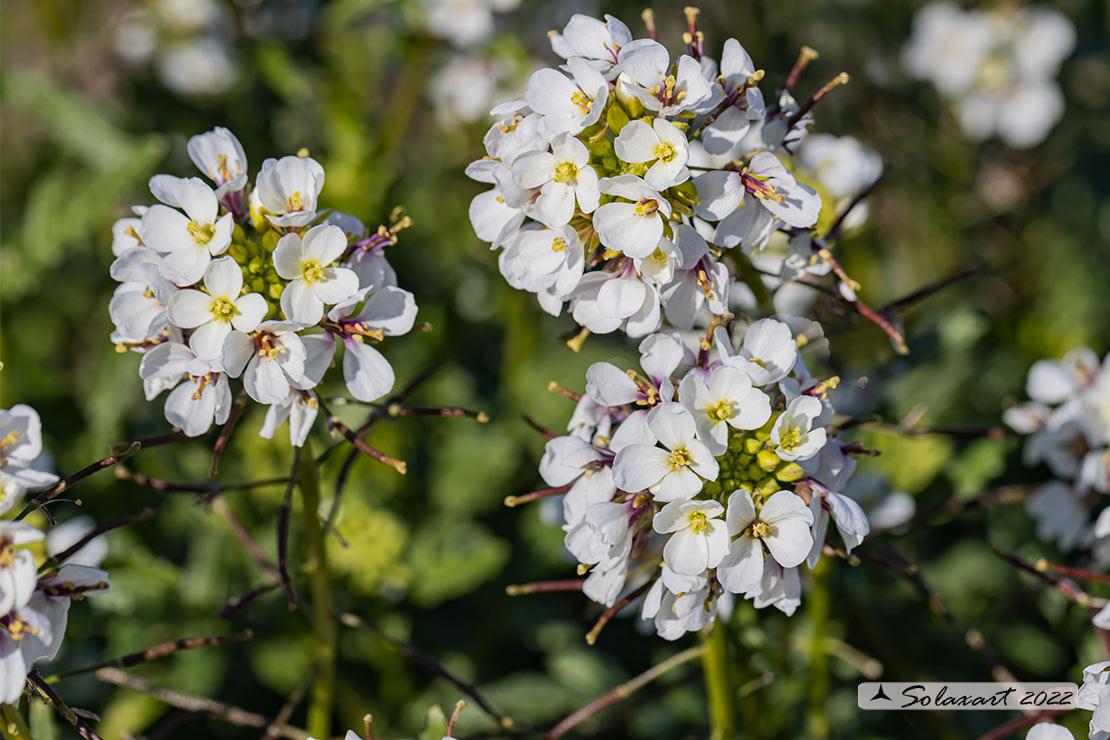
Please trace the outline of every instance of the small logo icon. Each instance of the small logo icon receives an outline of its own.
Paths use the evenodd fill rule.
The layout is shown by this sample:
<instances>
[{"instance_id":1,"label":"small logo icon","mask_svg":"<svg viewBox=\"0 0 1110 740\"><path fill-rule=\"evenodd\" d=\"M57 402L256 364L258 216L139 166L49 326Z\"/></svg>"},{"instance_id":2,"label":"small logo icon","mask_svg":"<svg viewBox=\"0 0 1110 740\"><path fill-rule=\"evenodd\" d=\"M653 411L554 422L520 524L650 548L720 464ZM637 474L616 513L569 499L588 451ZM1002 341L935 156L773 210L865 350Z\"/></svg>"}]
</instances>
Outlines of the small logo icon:
<instances>
[{"instance_id":1,"label":"small logo icon","mask_svg":"<svg viewBox=\"0 0 1110 740\"><path fill-rule=\"evenodd\" d=\"M877 691L874 696L871 697L872 702L873 701L881 699L888 701L892 701L888 695L885 692L881 683L880 683Z\"/></svg>"}]
</instances>

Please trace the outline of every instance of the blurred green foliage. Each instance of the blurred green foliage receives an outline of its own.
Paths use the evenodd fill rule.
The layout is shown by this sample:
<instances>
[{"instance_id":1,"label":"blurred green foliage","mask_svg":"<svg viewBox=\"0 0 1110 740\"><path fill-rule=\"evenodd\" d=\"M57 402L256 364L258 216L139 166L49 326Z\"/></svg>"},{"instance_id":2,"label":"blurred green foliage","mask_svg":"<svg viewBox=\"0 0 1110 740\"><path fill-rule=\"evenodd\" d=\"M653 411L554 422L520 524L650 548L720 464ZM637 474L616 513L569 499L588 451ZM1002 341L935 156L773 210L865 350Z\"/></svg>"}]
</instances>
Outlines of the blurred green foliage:
<instances>
[{"instance_id":1,"label":"blurred green foliage","mask_svg":"<svg viewBox=\"0 0 1110 740\"><path fill-rule=\"evenodd\" d=\"M402 384L436 361L447 364L413 399L485 409L493 420L408 418L378 426L370 443L410 464L406 478L361 456L354 461L328 546L338 610L354 612L395 639L411 641L478 688L522 727L548 724L680 649L643 632L633 619L616 619L592 648L581 639L600 611L575 594L505 597L505 585L573 575L545 506L506 510L501 499L542 486L535 469L544 441L521 421L523 413L560 430L572 409L547 383L581 389L585 366L603 358L633 364L634 347L613 337L591 337L577 356L562 345L571 321L543 316L531 298L511 291L467 222L468 200L482 188L463 176L465 164L480 156L484 124L444 124L435 113L427 81L450 52L419 30L420 6L411 2L258 0L225 5L238 76L228 93L197 99L174 94L147 70L127 67L112 50L124 4L102 0L11 1L0 29L0 187L1 401L37 407L59 471L72 471L106 454L110 443L164 432L161 404L143 401L135 354L117 355L108 340L110 226L133 203L149 203L145 182L155 172L187 175L186 137L222 124L238 134L255 171L263 158L308 148L328 172L322 202L375 224L400 204L416 219L389 257L435 330L388 341L386 351ZM843 377L869 380L841 390L838 405L895 424L911 412L928 426L971 427L996 424L1004 403L1020 395L1029 363L1084 343L1110 351L1110 193L1108 5L1080 0L1052 3L1077 22L1079 46L1061 73L1068 114L1039 149L1024 152L968 143L932 88L907 81L896 63L918 4L871 0L714 2L701 5L709 49L735 34L778 86L803 43L821 50L799 88L804 95L843 69L854 78L817 107L817 130L854 135L881 153L888 172L871 201L872 219L837 247L867 302L878 307L973 264L986 265L977 275L902 312L912 354L897 358L882 333L824 299L816 306L832 342L831 367ZM161 493L100 474L80 485L81 510L104 521L152 506L156 519L110 534L112 594L75 605L64 652L49 670L68 670L177 638L253 628L253 640L225 648L191 650L131 671L154 682L274 716L310 670L314 643L309 622L275 590L229 621L217 616L225 602L258 586L264 577L217 512L188 495ZM1020 506L1003 506L924 523L890 538L962 621L981 630L1001 661L1029 680L1078 680L1080 667L1103 656L1084 614L991 555L990 542L1030 559L1049 555ZM827 716L833 738L971 738L1001 721L989 713L861 714L853 703L863 655L877 659L890 680L988 680L991 666L896 573L838 562L828 575L832 603L826 638L851 649L832 649ZM734 617L745 738L802 737L810 688L810 623L804 603L793 619L739 605ZM378 737L442 735L443 713L459 696L368 631L342 631L336 724L357 728L371 711ZM855 439L884 453L860 466L917 498L919 512L1001 483L1036 483L1048 474L1021 468L1016 445L1005 441L914 438L868 428ZM622 738L704 738L705 700L698 669L689 664L579 728L586 734ZM69 703L97 710L103 736L238 737L242 728L176 713L148 696L82 676L58 684ZM535 2L503 17L490 49L524 77L534 58L554 63L544 35L576 10L615 13L635 28L641 6L623 0L606 4ZM257 438L263 413L248 410L221 465L221 481L285 475L293 457L280 432L274 443ZM144 452L127 466L174 481L202 480L210 460L210 440ZM274 558L281 488L224 494L224 500ZM682 2L654 6L664 42L678 42ZM296 587L306 598L304 539L294 523L290 559ZM68 736L47 711L37 707L31 716L34 737ZM329 511L344 448L324 466L323 511ZM463 738L494 727L473 705L455 732ZM339 407L349 425L362 423L365 408ZM64 504L52 510L61 519L78 511ZM1067 723L1080 733L1086 720L1077 713Z\"/></svg>"}]
</instances>

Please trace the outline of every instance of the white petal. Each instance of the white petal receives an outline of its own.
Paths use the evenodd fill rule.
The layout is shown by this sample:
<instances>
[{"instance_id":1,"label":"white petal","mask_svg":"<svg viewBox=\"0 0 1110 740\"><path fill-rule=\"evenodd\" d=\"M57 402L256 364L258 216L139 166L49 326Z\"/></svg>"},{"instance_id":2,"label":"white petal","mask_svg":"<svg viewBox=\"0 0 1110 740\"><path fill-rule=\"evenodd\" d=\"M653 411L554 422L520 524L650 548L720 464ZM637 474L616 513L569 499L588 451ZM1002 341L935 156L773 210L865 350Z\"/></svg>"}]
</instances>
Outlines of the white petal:
<instances>
[{"instance_id":1,"label":"white petal","mask_svg":"<svg viewBox=\"0 0 1110 740\"><path fill-rule=\"evenodd\" d=\"M287 280L291 280L301 276L301 264L303 260L302 251L302 240L298 234L290 233L281 237L278 241L273 254L274 265L279 276Z\"/></svg>"},{"instance_id":2,"label":"white petal","mask_svg":"<svg viewBox=\"0 0 1110 740\"><path fill-rule=\"evenodd\" d=\"M211 309L213 301L212 297L198 290L182 290L173 295L167 307L168 317L173 324L182 328L194 328L213 320Z\"/></svg>"},{"instance_id":3,"label":"white petal","mask_svg":"<svg viewBox=\"0 0 1110 740\"><path fill-rule=\"evenodd\" d=\"M614 481L619 489L631 493L642 491L656 484L669 473L669 453L657 447L640 444L633 444L622 449L617 454L613 465Z\"/></svg>"},{"instance_id":4,"label":"white petal","mask_svg":"<svg viewBox=\"0 0 1110 740\"><path fill-rule=\"evenodd\" d=\"M319 322L323 316L324 310L324 304L316 295L309 285L303 279L295 279L284 288L280 301L282 311L289 320L308 325L313 325Z\"/></svg>"},{"instance_id":5,"label":"white petal","mask_svg":"<svg viewBox=\"0 0 1110 740\"><path fill-rule=\"evenodd\" d=\"M269 306L264 297L257 293L250 293L239 298L234 302L238 313L231 320L232 326L237 330L243 332L253 332L269 311Z\"/></svg>"},{"instance_id":6,"label":"white petal","mask_svg":"<svg viewBox=\"0 0 1110 740\"><path fill-rule=\"evenodd\" d=\"M386 358L377 350L365 344L351 341L346 343L346 349L343 362L344 376L348 389L355 398L367 402L373 402L385 395L392 389L395 381L394 371Z\"/></svg>"}]
</instances>

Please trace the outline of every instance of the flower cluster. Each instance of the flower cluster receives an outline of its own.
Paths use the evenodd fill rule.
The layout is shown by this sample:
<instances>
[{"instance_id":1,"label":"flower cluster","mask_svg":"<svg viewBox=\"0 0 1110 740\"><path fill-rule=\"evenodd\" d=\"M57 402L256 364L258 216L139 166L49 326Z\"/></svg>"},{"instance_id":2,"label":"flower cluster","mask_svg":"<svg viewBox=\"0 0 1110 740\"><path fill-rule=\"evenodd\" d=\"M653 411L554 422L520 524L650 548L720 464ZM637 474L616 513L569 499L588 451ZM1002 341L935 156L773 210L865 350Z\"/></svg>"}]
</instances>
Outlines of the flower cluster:
<instances>
[{"instance_id":1,"label":"flower cluster","mask_svg":"<svg viewBox=\"0 0 1110 740\"><path fill-rule=\"evenodd\" d=\"M1088 740L1110 740L1110 662L1104 661L1087 666L1083 672L1083 680L1077 696L1077 708L1093 712L1089 725ZM1073 734L1062 726L1047 722L1035 724L1026 737L1026 740L1074 740Z\"/></svg>"},{"instance_id":2,"label":"flower cluster","mask_svg":"<svg viewBox=\"0 0 1110 740\"><path fill-rule=\"evenodd\" d=\"M1039 360L1029 369L1026 391L1031 401L1006 409L1003 418L1006 424L1024 436L1023 461L1030 466L1045 464L1057 478L1040 486L1027 502L1027 509L1036 520L1038 536L1047 541L1053 541L1064 551L1091 546L1097 562L1110 566L1110 507L1104 508L1092 526L1091 511L1098 503L1098 494L1110 494L1110 355L1100 363L1096 354L1088 348L1076 348L1059 360Z\"/></svg>"},{"instance_id":3,"label":"flower cluster","mask_svg":"<svg viewBox=\"0 0 1110 740\"><path fill-rule=\"evenodd\" d=\"M187 96L208 96L224 94L237 80L238 70L230 36L235 24L223 6L213 0L153 0L124 13L114 33L114 48L119 57L130 66L151 65L161 82L175 93Z\"/></svg>"},{"instance_id":4,"label":"flower cluster","mask_svg":"<svg viewBox=\"0 0 1110 740\"><path fill-rule=\"evenodd\" d=\"M1046 6L1020 7L1003 3L988 11L973 9L965 10L951 2L934 2L921 9L915 18L913 32L903 51L903 67L914 77L930 81L953 106L961 128L976 141L996 135L1012 147L1025 148L1039 144L1064 113L1064 98L1055 81L1060 65L1075 46L1075 28L1067 17Z\"/></svg>"},{"instance_id":5,"label":"flower cluster","mask_svg":"<svg viewBox=\"0 0 1110 740\"><path fill-rule=\"evenodd\" d=\"M566 61L560 68L540 68L529 79L524 99L500 104L491 113L498 119L484 138L487 156L469 165L468 176L493 187L473 198L469 215L478 237L500 250L499 268L512 287L536 293L543 310L558 316L566 303L575 321L593 334L621 331L639 339L659 330L665 322L682 330L728 310L732 276L724 261L736 246L748 254L765 246L777 231L807 237L821 212L822 200L814 188L798 180L789 166L812 121L810 105L848 76L834 77L807 105L799 106L788 92L814 53L806 49L780 95L768 102L758 86L764 75L736 39L725 41L719 62L703 53L703 36L696 26L696 10L688 9L687 52L676 57L653 38L636 39L621 21L574 15L561 33L551 33L552 49ZM818 239L805 239L805 263L819 263L824 249Z\"/></svg>"},{"instance_id":6,"label":"flower cluster","mask_svg":"<svg viewBox=\"0 0 1110 740\"><path fill-rule=\"evenodd\" d=\"M59 563L54 556L65 553L68 560L67 542L46 536L41 530L24 521L0 520L0 704L17 704L24 689L28 675L35 661L54 659L59 649L66 629L70 602L108 589L108 576L104 571L78 562ZM0 501L0 514L8 512L26 490L44 487L56 481L56 477L43 470L41 430L38 414L26 405L0 410L0 481L3 487L3 497ZM47 559L40 565L32 548L45 539Z\"/></svg>"},{"instance_id":7,"label":"flower cluster","mask_svg":"<svg viewBox=\"0 0 1110 740\"><path fill-rule=\"evenodd\" d=\"M112 277L120 283L109 306L118 350L143 352L140 373L148 401L167 390L166 420L193 437L228 419L233 399L228 378L241 378L248 397L269 407L262 435L269 438L288 417L292 444L301 446L318 411L315 388L329 371L338 345L343 347L343 375L351 396L370 403L391 391L395 375L389 362L373 345L413 329L417 308L412 294L400 288L383 250L410 221L397 215L392 225L370 231L355 217L317 206L325 176L322 166L306 155L264 160L253 186L249 185L246 158L238 140L221 127L188 141L189 156L214 187L201 179L156 175L149 185L160 204L134 208L135 217L122 219L114 226Z\"/></svg>"},{"instance_id":8,"label":"flower cluster","mask_svg":"<svg viewBox=\"0 0 1110 740\"><path fill-rule=\"evenodd\" d=\"M589 598L611 607L629 585L648 590L641 616L653 620L658 634L669 640L709 625L720 609L729 609L733 593L752 600L756 607L774 606L790 615L800 603L799 566L813 567L820 558L830 518L835 523L849 553L871 530L861 506L841 492L855 468L854 448L844 446L828 428L834 411L827 394L838 382L834 379L819 381L809 373L790 325L774 319L761 319L749 325L738 343L724 326L716 329L712 343L697 337L688 345L679 334L656 333L640 343L641 371L624 371L609 363L595 363L588 369L586 386L564 436L549 440L539 470L548 485L567 491L563 501L567 550L590 572L582 587Z\"/></svg>"}]
</instances>

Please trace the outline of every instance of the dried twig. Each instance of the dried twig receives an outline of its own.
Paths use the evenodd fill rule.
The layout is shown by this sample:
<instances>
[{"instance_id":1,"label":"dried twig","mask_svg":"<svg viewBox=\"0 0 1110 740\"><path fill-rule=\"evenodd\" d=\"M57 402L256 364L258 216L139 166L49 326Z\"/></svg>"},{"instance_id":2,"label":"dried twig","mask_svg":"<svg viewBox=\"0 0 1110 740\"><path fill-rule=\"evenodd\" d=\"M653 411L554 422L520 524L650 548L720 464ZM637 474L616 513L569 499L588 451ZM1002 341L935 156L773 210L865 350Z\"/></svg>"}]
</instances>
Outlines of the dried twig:
<instances>
[{"instance_id":1,"label":"dried twig","mask_svg":"<svg viewBox=\"0 0 1110 740\"><path fill-rule=\"evenodd\" d=\"M215 478L218 473L218 467L219 461L242 414L247 403L247 395L244 389L239 395L233 404L227 420L221 429L220 433L213 447L212 459L209 472L210 477Z\"/></svg>"},{"instance_id":2,"label":"dried twig","mask_svg":"<svg viewBox=\"0 0 1110 740\"><path fill-rule=\"evenodd\" d=\"M400 651L408 658L432 673L446 679L467 696L474 700L480 708L504 729L511 729L514 723L511 718L495 710L477 689L456 676L431 656L413 645L390 636L375 626L364 621L354 614L347 613L338 615L339 620L348 627L368 630L384 640Z\"/></svg>"},{"instance_id":3,"label":"dried twig","mask_svg":"<svg viewBox=\"0 0 1110 740\"><path fill-rule=\"evenodd\" d=\"M92 530L69 547L46 560L39 568L40 574L63 563L97 537L107 532L118 528L135 524L145 521L154 515L154 510L148 508L137 514L111 521Z\"/></svg>"},{"instance_id":4,"label":"dried twig","mask_svg":"<svg viewBox=\"0 0 1110 740\"><path fill-rule=\"evenodd\" d=\"M253 633L250 629L242 632L220 636L209 636L186 638L153 646L145 650L51 676L45 681L52 682L109 667L123 668L145 663L175 654L183 650L205 647L216 647L238 643L252 639Z\"/></svg>"},{"instance_id":5,"label":"dried twig","mask_svg":"<svg viewBox=\"0 0 1110 740\"><path fill-rule=\"evenodd\" d=\"M73 726L80 736L86 740L103 740L86 722L75 710L67 706L51 685L44 680L36 668L31 668L28 679L34 687L52 703L57 711Z\"/></svg>"},{"instance_id":6,"label":"dried twig","mask_svg":"<svg viewBox=\"0 0 1110 740\"><path fill-rule=\"evenodd\" d=\"M16 522L21 520L47 502L56 498L76 483L98 472L134 455L143 449L182 441L187 438L181 430L173 433L116 445L112 450L112 454L72 474L41 493L28 503L16 518Z\"/></svg>"},{"instance_id":7,"label":"dried twig","mask_svg":"<svg viewBox=\"0 0 1110 740\"><path fill-rule=\"evenodd\" d=\"M300 474L301 454L301 449L297 448L294 453L294 457L285 493L279 511L277 526L278 568L278 577L286 593L290 610L297 607L297 599L288 570L288 548L289 530L293 491Z\"/></svg>"},{"instance_id":8,"label":"dried twig","mask_svg":"<svg viewBox=\"0 0 1110 740\"><path fill-rule=\"evenodd\" d=\"M101 681L145 693L166 704L191 712L204 713L234 725L273 730L276 736L293 740L303 740L308 734L306 730L285 724L271 726L270 720L262 715L232 705L170 689L160 688L144 678L131 675L119 669L110 667L98 670L95 675Z\"/></svg>"},{"instance_id":9,"label":"dried twig","mask_svg":"<svg viewBox=\"0 0 1110 740\"><path fill-rule=\"evenodd\" d=\"M611 690L563 719L547 733L546 738L550 740L557 740L565 735L578 725L598 712L626 698L640 688L654 680L673 668L701 657L706 649L706 645L698 645L676 654L643 673Z\"/></svg>"}]
</instances>

